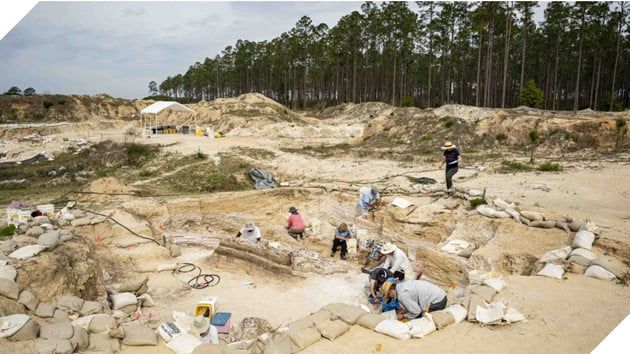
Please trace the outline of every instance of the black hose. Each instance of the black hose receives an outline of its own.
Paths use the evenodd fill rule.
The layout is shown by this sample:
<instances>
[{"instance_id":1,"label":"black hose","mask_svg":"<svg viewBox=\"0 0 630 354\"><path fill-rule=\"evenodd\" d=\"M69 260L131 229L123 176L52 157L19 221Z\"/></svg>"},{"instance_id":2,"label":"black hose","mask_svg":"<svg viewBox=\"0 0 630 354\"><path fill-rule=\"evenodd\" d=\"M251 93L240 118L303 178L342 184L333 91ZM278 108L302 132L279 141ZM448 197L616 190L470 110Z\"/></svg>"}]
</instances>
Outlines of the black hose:
<instances>
[{"instance_id":1,"label":"black hose","mask_svg":"<svg viewBox=\"0 0 630 354\"><path fill-rule=\"evenodd\" d=\"M114 219L109 215L107 215L92 211L87 209L83 209L75 208L76 210L80 210L93 214L105 217L109 220L113 221L114 222L135 236L143 239L151 241L157 244L158 245L160 245L158 241L153 238L148 237L140 235L121 223Z\"/></svg>"},{"instance_id":2,"label":"black hose","mask_svg":"<svg viewBox=\"0 0 630 354\"><path fill-rule=\"evenodd\" d=\"M203 289L207 287L215 286L219 284L221 279L218 274L202 274L201 268L196 265L192 263L183 263L174 271L180 274L184 274L193 272L196 270L198 274L187 281L188 285L195 289Z\"/></svg>"}]
</instances>

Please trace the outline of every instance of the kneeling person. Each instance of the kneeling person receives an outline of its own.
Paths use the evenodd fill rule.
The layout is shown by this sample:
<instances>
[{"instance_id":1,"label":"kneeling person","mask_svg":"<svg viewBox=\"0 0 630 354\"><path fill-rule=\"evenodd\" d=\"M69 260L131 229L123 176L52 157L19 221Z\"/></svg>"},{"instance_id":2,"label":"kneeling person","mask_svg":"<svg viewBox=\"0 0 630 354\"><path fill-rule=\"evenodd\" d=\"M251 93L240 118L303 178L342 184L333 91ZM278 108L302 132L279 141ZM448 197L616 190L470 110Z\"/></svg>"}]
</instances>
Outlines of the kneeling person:
<instances>
[{"instance_id":1,"label":"kneeling person","mask_svg":"<svg viewBox=\"0 0 630 354\"><path fill-rule=\"evenodd\" d=\"M401 283L393 282L386 282L382 289L386 299L397 299L405 310L397 315L399 320L406 318L410 320L421 317L425 312L429 312L441 310L445 308L447 303L447 299L446 292L436 285L423 280L410 280Z\"/></svg>"}]
</instances>

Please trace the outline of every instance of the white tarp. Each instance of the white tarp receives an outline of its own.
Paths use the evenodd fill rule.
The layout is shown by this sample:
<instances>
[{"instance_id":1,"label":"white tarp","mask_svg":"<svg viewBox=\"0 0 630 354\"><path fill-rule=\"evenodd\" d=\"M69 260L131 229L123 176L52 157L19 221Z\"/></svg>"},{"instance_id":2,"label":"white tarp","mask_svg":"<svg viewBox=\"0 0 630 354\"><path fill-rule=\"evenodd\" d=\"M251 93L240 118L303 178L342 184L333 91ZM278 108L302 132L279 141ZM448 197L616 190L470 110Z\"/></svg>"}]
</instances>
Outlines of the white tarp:
<instances>
[{"instance_id":1,"label":"white tarp","mask_svg":"<svg viewBox=\"0 0 630 354\"><path fill-rule=\"evenodd\" d=\"M195 113L195 111L184 105L174 101L158 101L143 109L141 111L142 114L157 114L163 110L168 109L176 111L181 111L191 113Z\"/></svg>"}]
</instances>

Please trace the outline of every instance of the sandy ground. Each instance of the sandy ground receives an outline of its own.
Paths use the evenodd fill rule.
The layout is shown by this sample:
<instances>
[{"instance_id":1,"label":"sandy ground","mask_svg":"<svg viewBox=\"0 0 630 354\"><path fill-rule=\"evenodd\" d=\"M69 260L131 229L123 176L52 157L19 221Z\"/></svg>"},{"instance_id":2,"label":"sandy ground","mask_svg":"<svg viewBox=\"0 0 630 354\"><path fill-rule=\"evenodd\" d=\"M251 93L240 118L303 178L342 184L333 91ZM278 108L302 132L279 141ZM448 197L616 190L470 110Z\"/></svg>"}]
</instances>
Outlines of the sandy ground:
<instances>
[{"instance_id":1,"label":"sandy ground","mask_svg":"<svg viewBox=\"0 0 630 354\"><path fill-rule=\"evenodd\" d=\"M423 339L401 341L354 326L349 332L333 342L323 340L308 348L303 353L376 353L377 343L382 345L381 353L417 352L421 351L483 353L589 353L630 311L630 287L572 274L563 281L533 276L507 276L508 289L502 292L498 299L516 308L528 318L528 322L499 327L486 327L466 322L446 328ZM363 290L367 276L360 273L355 263L348 274L328 276L313 275L306 278L290 278L270 273L243 262L216 256L206 249L186 248L177 262L196 262L204 271L220 274L222 282L214 287L177 293L186 277L165 272L151 275L148 288L155 293L158 307L147 310L167 320L172 310L191 312L195 303L210 296L219 296L220 310L232 312L234 324L244 317L254 316L266 319L276 326L301 318L330 302L364 303ZM630 243L630 185L622 182L630 180L630 168L628 164L600 162L598 169L584 169L576 165L561 173L543 173L494 174L474 169L462 170L456 179L456 186L478 189L487 188L488 193L553 216L572 215L575 219L591 219L602 228L606 237ZM325 142L321 139L269 139L250 137L230 137L218 139L177 135L165 135L150 138L136 138L136 142L146 142L164 145L167 151L191 154L200 151L211 156L238 146L269 149L278 155L270 162L273 169L296 180L333 180L349 182L372 181L407 171L436 169L433 165L411 165L393 161L344 157L321 159L279 151L280 146L300 146ZM153 245L142 245L114 251L137 261L172 261L164 251ZM57 134L55 138L85 138L92 141L111 139L121 142L124 138L118 129L88 132ZM153 348L124 348L123 353L170 353L163 347ZM443 171L429 171L418 174L434 178L443 183ZM33 146L31 150L39 152L42 146ZM257 218L271 218L262 212ZM134 220L125 220L127 225L134 224ZM253 287L244 285L253 281Z\"/></svg>"}]
</instances>

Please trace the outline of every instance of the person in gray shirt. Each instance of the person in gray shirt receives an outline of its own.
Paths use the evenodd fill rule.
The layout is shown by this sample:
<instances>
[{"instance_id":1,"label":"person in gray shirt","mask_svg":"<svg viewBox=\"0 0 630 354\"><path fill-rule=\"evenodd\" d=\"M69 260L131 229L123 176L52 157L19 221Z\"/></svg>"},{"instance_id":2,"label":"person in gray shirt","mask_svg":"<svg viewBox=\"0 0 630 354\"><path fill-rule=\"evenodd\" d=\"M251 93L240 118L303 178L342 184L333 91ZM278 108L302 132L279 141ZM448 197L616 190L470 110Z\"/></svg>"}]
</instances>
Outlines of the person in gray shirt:
<instances>
[{"instance_id":1,"label":"person in gray shirt","mask_svg":"<svg viewBox=\"0 0 630 354\"><path fill-rule=\"evenodd\" d=\"M409 280L401 282L386 282L382 287L382 293L388 298L397 298L404 310L397 314L399 320L406 318L410 320L421 317L426 312L430 312L445 309L447 301L446 292L436 285L424 280Z\"/></svg>"}]
</instances>

